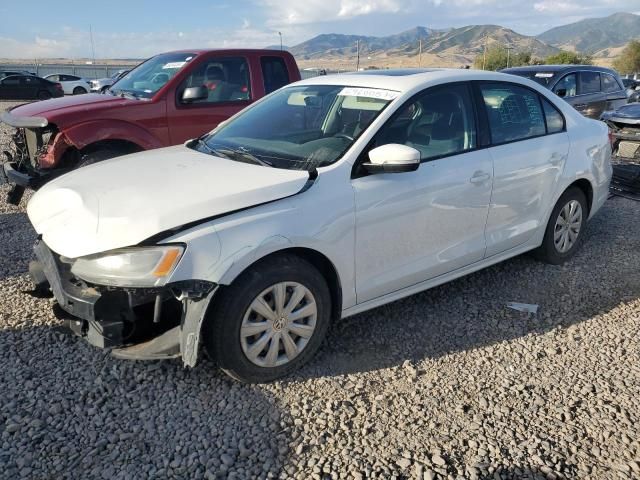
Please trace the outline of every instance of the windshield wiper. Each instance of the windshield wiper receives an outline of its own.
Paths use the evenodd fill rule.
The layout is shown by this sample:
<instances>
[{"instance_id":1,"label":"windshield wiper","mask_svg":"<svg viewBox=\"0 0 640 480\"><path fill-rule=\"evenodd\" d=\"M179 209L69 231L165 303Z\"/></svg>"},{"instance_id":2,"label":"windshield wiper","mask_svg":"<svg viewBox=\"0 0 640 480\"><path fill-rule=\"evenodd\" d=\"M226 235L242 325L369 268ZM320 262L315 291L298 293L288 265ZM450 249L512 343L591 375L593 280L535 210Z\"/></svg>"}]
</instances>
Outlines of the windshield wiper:
<instances>
[{"instance_id":1,"label":"windshield wiper","mask_svg":"<svg viewBox=\"0 0 640 480\"><path fill-rule=\"evenodd\" d=\"M272 164L257 157L244 149L240 149L236 150L228 148L224 148L220 149L216 149L217 152L220 152L228 156L229 154L238 156L246 161L259 165L272 167Z\"/></svg>"}]
</instances>

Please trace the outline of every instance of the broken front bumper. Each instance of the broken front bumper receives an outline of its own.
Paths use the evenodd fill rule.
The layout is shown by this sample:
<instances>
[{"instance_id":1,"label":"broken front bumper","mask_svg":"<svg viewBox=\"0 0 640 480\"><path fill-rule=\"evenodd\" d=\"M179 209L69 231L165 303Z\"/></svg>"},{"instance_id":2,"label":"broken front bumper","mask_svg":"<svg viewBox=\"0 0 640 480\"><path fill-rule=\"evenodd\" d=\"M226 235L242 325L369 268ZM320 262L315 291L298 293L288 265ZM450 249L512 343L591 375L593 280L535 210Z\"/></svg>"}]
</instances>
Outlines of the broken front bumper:
<instances>
[{"instance_id":1,"label":"broken front bumper","mask_svg":"<svg viewBox=\"0 0 640 480\"><path fill-rule=\"evenodd\" d=\"M200 331L210 301L217 287L214 283L199 281L180 282L160 288L129 288L105 287L89 285L72 275L70 263L49 249L41 239L33 247L38 260L30 265L30 273L38 290L50 289L57 301L57 306L75 334L84 338L93 345L102 348L111 348L114 356L127 359L150 360L182 357L185 366L194 366L197 361Z\"/></svg>"},{"instance_id":2,"label":"broken front bumper","mask_svg":"<svg viewBox=\"0 0 640 480\"><path fill-rule=\"evenodd\" d=\"M610 189L613 194L636 200L640 200L640 133L633 135L617 132L613 132L614 143L614 147L611 159L613 170L613 174Z\"/></svg>"}]
</instances>

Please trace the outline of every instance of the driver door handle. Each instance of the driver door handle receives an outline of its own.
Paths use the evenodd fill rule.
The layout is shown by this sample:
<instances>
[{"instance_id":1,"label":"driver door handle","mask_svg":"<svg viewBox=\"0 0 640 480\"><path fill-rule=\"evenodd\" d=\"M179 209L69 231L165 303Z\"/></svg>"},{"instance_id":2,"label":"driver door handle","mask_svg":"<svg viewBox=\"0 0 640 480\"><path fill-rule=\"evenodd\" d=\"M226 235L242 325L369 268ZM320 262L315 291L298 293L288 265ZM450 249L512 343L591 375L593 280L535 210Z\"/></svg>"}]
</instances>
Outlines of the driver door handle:
<instances>
[{"instance_id":1,"label":"driver door handle","mask_svg":"<svg viewBox=\"0 0 640 480\"><path fill-rule=\"evenodd\" d=\"M474 173L474 175L470 178L470 182L473 184L480 184L485 182L490 179L490 177L489 173L488 173L480 171Z\"/></svg>"}]
</instances>

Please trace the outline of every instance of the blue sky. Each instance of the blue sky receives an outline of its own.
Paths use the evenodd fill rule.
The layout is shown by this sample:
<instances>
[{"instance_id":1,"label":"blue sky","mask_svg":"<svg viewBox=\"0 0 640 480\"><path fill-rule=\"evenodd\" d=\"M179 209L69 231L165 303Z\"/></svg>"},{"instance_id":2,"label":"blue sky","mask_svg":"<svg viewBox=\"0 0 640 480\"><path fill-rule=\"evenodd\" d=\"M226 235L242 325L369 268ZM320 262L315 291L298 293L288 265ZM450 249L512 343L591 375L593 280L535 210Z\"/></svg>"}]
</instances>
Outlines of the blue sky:
<instances>
[{"instance_id":1,"label":"blue sky","mask_svg":"<svg viewBox=\"0 0 640 480\"><path fill-rule=\"evenodd\" d=\"M435 28L444 28L475 24L499 24L513 29L520 33L534 35L552 27L590 17L604 16L621 11L640 13L640 0L306 0L258 0L214 1L196 0L143 2L115 0L100 3L74 0L53 3L49 0L7 1L0 8L0 58L90 57L89 24L93 27L96 58L146 57L162 51L179 48L262 47L279 43L278 31L282 32L285 45L294 45L321 33L345 33L369 35L384 35L396 33L420 25Z\"/></svg>"}]
</instances>

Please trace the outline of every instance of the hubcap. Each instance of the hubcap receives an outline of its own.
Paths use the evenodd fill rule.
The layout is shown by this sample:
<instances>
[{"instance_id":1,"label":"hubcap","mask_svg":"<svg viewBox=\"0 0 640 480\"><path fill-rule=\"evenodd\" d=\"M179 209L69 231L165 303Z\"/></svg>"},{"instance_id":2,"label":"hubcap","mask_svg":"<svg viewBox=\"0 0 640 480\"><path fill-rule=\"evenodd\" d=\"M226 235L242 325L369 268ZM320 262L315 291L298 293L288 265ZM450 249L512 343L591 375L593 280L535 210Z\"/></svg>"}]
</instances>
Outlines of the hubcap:
<instances>
[{"instance_id":1,"label":"hubcap","mask_svg":"<svg viewBox=\"0 0 640 480\"><path fill-rule=\"evenodd\" d=\"M566 253L574 246L578 238L581 229L582 221L582 208L580 202L572 200L563 207L558 216L554 230L554 242L556 250L561 253Z\"/></svg>"},{"instance_id":2,"label":"hubcap","mask_svg":"<svg viewBox=\"0 0 640 480\"><path fill-rule=\"evenodd\" d=\"M254 364L263 367L276 367L286 364L298 356L307 345L315 330L317 317L317 307L315 299L311 292L304 286L296 282L281 282L266 289L257 296L250 305L244 316L240 331L240 338L242 349L247 358Z\"/></svg>"}]
</instances>

